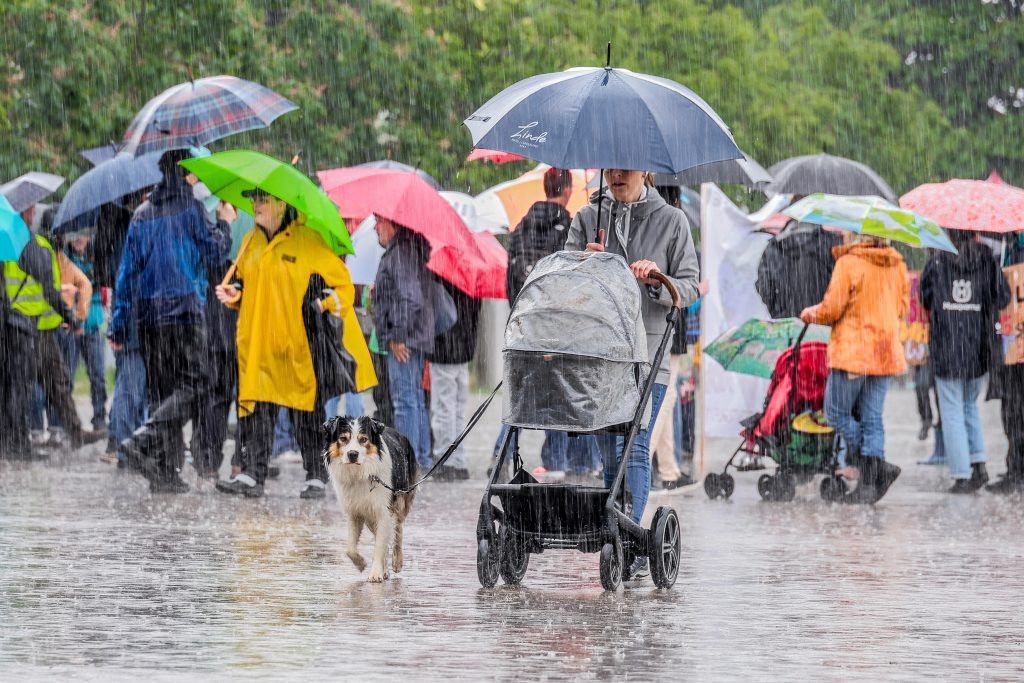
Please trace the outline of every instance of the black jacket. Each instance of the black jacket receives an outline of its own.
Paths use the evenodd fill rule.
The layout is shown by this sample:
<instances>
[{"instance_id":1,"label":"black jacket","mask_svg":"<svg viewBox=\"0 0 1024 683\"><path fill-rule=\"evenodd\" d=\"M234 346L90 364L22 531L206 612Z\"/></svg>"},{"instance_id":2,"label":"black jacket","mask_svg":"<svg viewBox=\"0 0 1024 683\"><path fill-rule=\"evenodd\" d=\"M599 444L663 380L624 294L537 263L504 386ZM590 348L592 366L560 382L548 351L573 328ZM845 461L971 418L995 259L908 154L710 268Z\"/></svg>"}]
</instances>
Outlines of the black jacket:
<instances>
[{"instance_id":1,"label":"black jacket","mask_svg":"<svg viewBox=\"0 0 1024 683\"><path fill-rule=\"evenodd\" d=\"M510 237L506 283L506 292L510 303L514 303L515 299L536 263L543 258L564 248L572 217L562 205L553 202L541 201L533 204Z\"/></svg>"},{"instance_id":2,"label":"black jacket","mask_svg":"<svg viewBox=\"0 0 1024 683\"><path fill-rule=\"evenodd\" d=\"M476 347L478 324L481 306L481 301L467 295L450 283L441 280L441 284L451 296L455 304L457 315L457 322L448 330L434 339L434 350L428 357L431 362L442 364L456 364L467 363L473 360Z\"/></svg>"},{"instance_id":3,"label":"black jacket","mask_svg":"<svg viewBox=\"0 0 1024 683\"><path fill-rule=\"evenodd\" d=\"M841 238L810 224L800 224L795 228L786 230L773 238L766 247L758 266L758 274L755 287L772 318L797 317L803 309L821 302L830 281L835 262L831 251L833 247L841 244Z\"/></svg>"},{"instance_id":4,"label":"black jacket","mask_svg":"<svg viewBox=\"0 0 1024 683\"><path fill-rule=\"evenodd\" d=\"M1009 303L1009 287L1001 270L988 249L974 242L967 242L960 250L959 255L943 252L932 256L922 272L920 290L922 304L930 314L929 355L936 376L944 378L976 378L985 374L996 359L994 348L995 324L1000 310Z\"/></svg>"}]
</instances>

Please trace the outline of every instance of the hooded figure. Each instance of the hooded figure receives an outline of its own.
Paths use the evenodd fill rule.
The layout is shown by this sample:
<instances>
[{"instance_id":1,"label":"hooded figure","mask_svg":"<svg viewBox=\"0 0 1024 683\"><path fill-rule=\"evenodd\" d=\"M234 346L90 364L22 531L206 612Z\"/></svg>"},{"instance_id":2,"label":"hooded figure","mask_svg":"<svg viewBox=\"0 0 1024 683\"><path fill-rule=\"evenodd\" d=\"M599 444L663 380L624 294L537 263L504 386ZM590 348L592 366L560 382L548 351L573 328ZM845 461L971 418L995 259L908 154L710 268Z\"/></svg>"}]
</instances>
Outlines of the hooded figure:
<instances>
[{"instance_id":1,"label":"hooded figure","mask_svg":"<svg viewBox=\"0 0 1024 683\"><path fill-rule=\"evenodd\" d=\"M995 324L1000 310L1009 303L1009 287L990 250L979 244L973 236L959 231L949 231L960 254L938 253L929 260L921 276L921 301L930 314L929 352L934 372L942 426L943 448L955 483L950 493L971 493L988 481L982 429L977 404L984 377L993 364L1002 361L995 349Z\"/></svg>"},{"instance_id":2,"label":"hooded figure","mask_svg":"<svg viewBox=\"0 0 1024 683\"><path fill-rule=\"evenodd\" d=\"M830 281L835 263L831 250L842 243L841 237L827 232L817 225L790 221L782 232L772 238L766 247L760 259L755 287L772 318L797 317L803 309L821 301Z\"/></svg>"}]
</instances>

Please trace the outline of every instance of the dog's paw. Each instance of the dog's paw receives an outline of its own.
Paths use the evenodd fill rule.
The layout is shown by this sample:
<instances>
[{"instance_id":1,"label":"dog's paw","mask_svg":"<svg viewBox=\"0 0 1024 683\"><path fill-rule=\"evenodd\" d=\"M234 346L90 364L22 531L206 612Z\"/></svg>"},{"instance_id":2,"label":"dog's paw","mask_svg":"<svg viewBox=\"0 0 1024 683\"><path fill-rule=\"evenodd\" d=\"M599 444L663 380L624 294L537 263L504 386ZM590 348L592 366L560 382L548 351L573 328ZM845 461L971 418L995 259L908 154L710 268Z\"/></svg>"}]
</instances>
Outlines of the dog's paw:
<instances>
[{"instance_id":1,"label":"dog's paw","mask_svg":"<svg viewBox=\"0 0 1024 683\"><path fill-rule=\"evenodd\" d=\"M367 581L371 583L381 583L385 581L388 577L388 573L382 568L373 568L368 577Z\"/></svg>"},{"instance_id":2,"label":"dog's paw","mask_svg":"<svg viewBox=\"0 0 1024 683\"><path fill-rule=\"evenodd\" d=\"M347 555L360 573L365 570L367 565L366 561L360 553L356 552L348 552Z\"/></svg>"}]
</instances>

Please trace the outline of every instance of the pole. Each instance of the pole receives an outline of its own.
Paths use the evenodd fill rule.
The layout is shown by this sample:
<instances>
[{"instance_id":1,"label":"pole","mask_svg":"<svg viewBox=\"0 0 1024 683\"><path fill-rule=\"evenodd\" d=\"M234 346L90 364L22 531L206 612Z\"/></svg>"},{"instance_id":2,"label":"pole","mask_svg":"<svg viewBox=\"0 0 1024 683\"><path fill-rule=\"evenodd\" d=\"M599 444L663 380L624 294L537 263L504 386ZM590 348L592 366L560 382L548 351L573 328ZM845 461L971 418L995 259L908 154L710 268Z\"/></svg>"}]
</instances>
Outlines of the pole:
<instances>
[{"instance_id":1,"label":"pole","mask_svg":"<svg viewBox=\"0 0 1024 683\"><path fill-rule=\"evenodd\" d=\"M699 384L698 391L694 396L694 401L699 400L700 418L699 463L701 475L705 473L706 423L706 402L705 398L706 386L706 364L703 358L698 358L698 354L703 355L707 325L706 320L706 306L701 305L699 314L700 320L700 331L697 348L694 354L694 360L699 362L698 380ZM707 227L708 183L701 183L701 220L700 229L702 233ZM701 260L700 269L701 273L706 273L706 248L701 233Z\"/></svg>"}]
</instances>

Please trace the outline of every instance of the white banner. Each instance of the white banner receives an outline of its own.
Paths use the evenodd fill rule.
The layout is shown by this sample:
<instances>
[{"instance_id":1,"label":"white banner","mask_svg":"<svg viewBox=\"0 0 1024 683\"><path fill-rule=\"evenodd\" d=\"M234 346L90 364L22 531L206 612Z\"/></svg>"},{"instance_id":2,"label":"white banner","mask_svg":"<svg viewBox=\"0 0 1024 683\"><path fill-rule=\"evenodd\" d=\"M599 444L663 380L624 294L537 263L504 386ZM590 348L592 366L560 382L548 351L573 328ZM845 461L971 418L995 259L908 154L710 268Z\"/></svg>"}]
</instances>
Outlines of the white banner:
<instances>
[{"instance_id":1,"label":"white banner","mask_svg":"<svg viewBox=\"0 0 1024 683\"><path fill-rule=\"evenodd\" d=\"M769 319L769 315L755 288L758 262L771 235L755 231L757 220L737 208L715 184L705 183L702 187L701 207L702 215L701 244L702 275L709 287L701 305L701 349L705 347L720 335L751 318ZM740 421L761 410L769 380L727 371L716 361L702 354L702 399L700 403L704 436L721 437L738 436L741 428Z\"/></svg>"}]
</instances>

